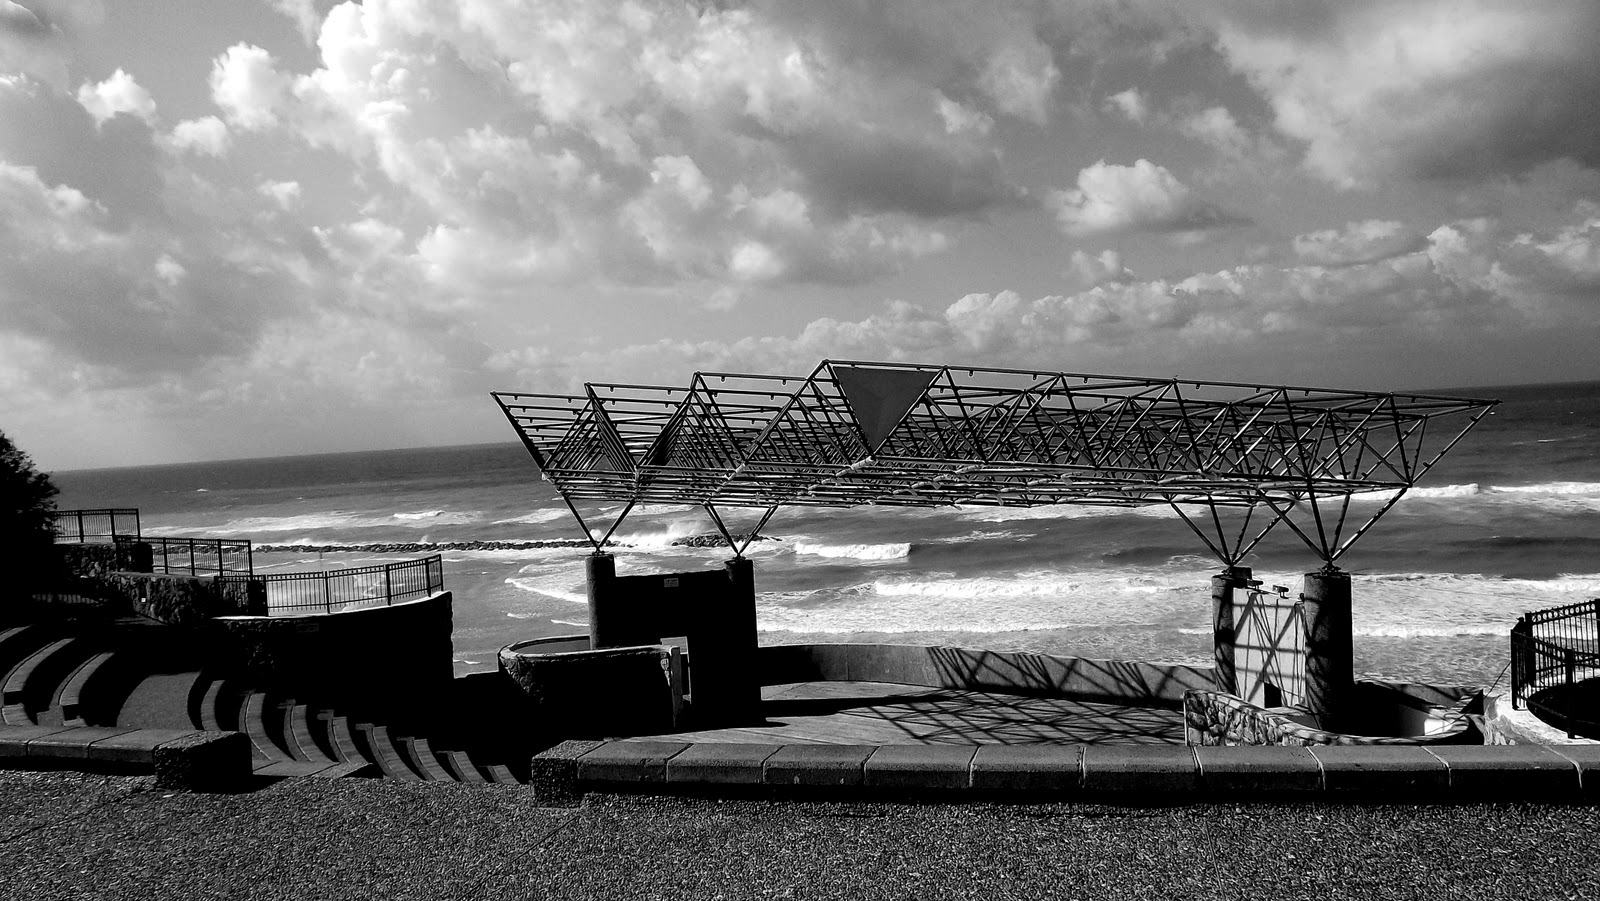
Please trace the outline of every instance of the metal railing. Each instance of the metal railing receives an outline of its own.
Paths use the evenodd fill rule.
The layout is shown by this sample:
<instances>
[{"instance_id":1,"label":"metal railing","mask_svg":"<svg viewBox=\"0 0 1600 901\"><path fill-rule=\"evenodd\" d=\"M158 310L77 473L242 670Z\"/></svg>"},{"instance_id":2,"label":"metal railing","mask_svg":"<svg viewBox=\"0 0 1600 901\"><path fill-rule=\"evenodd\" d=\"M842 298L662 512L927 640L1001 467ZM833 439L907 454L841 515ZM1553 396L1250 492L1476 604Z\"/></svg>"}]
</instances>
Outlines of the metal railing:
<instances>
[{"instance_id":1,"label":"metal railing","mask_svg":"<svg viewBox=\"0 0 1600 901\"><path fill-rule=\"evenodd\" d=\"M245 540L158 537L147 536L139 540L151 547L153 572L168 574L206 575L253 574L253 551L251 541ZM134 540L119 538L119 542Z\"/></svg>"},{"instance_id":2,"label":"metal railing","mask_svg":"<svg viewBox=\"0 0 1600 901\"><path fill-rule=\"evenodd\" d=\"M1518 620L1511 633L1511 680L1513 708L1528 707L1538 714L1543 704L1530 700L1537 692L1556 687L1569 686L1600 676L1600 599L1528 613ZM1549 711L1569 721L1572 711Z\"/></svg>"},{"instance_id":3,"label":"metal railing","mask_svg":"<svg viewBox=\"0 0 1600 901\"><path fill-rule=\"evenodd\" d=\"M443 589L442 556L434 556L392 564L339 570L243 575L223 575L223 580L256 581L266 584L268 612L273 613L321 609L326 612L355 607L391 605L428 596Z\"/></svg>"},{"instance_id":4,"label":"metal railing","mask_svg":"<svg viewBox=\"0 0 1600 901\"><path fill-rule=\"evenodd\" d=\"M135 508L109 508L105 509L59 510L51 513L56 542L67 543L109 542L121 538L140 538L139 511Z\"/></svg>"}]
</instances>

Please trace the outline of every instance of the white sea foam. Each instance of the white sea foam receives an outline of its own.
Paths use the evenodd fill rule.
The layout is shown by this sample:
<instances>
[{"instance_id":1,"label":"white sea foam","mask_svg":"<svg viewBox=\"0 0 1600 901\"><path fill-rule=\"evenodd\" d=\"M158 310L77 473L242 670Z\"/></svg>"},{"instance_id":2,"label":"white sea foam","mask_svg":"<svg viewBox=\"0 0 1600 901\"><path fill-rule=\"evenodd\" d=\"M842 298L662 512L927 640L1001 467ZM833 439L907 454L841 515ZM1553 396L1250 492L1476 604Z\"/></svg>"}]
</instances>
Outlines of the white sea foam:
<instances>
[{"instance_id":1,"label":"white sea foam","mask_svg":"<svg viewBox=\"0 0 1600 901\"><path fill-rule=\"evenodd\" d=\"M522 567L518 575L506 578L505 583L519 590L556 600L574 604L587 604L586 590L582 582L575 581L573 574L568 571L558 570L553 572L544 567L536 565Z\"/></svg>"},{"instance_id":2,"label":"white sea foam","mask_svg":"<svg viewBox=\"0 0 1600 901\"><path fill-rule=\"evenodd\" d=\"M911 546L909 542L874 544L851 544L831 545L797 540L793 545L794 552L797 554L839 559L844 558L868 561L898 559L909 556Z\"/></svg>"},{"instance_id":3,"label":"white sea foam","mask_svg":"<svg viewBox=\"0 0 1600 901\"><path fill-rule=\"evenodd\" d=\"M572 516L570 512L564 507L533 510L526 514L516 517L494 521L493 525L532 524L541 524L555 521Z\"/></svg>"}]
</instances>

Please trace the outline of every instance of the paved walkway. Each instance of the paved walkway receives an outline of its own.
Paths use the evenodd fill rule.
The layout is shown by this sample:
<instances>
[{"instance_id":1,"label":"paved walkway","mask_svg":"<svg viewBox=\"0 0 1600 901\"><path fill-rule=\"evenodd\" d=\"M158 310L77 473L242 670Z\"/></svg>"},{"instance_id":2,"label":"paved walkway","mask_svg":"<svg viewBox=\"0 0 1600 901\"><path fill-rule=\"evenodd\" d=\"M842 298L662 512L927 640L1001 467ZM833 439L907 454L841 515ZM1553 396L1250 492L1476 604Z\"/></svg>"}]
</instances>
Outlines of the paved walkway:
<instances>
[{"instance_id":1,"label":"paved walkway","mask_svg":"<svg viewBox=\"0 0 1600 901\"><path fill-rule=\"evenodd\" d=\"M1185 744L1182 711L972 691L865 682L810 682L763 688L765 725L653 736L671 740L780 744L1022 744L1045 743Z\"/></svg>"},{"instance_id":2,"label":"paved walkway","mask_svg":"<svg viewBox=\"0 0 1600 901\"><path fill-rule=\"evenodd\" d=\"M291 778L238 795L151 792L148 780L0 770L0 899L395 899L658 898L1041 899L1219 899L1263 897L1393 899L1435 898L1530 901L1600 897L1593 842L1600 829L1600 808L1501 804L1455 806L1193 805L1166 807L709 801L640 797L599 797L576 809L539 808L526 787Z\"/></svg>"}]
</instances>

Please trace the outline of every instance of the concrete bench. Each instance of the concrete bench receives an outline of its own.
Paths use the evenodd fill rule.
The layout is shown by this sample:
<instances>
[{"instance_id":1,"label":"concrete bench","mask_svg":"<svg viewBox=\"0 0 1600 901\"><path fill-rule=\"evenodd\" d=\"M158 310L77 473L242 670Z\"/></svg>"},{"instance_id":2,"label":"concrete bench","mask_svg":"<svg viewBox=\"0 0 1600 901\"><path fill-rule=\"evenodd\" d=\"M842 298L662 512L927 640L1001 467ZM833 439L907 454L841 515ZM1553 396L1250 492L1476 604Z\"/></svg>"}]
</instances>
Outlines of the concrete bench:
<instances>
[{"instance_id":1,"label":"concrete bench","mask_svg":"<svg viewBox=\"0 0 1600 901\"><path fill-rule=\"evenodd\" d=\"M161 729L134 729L122 727L66 726L0 726L0 766L19 768L61 768L134 774L154 774L159 787L185 790L224 791L244 787L252 769L248 739L240 733Z\"/></svg>"}]
</instances>

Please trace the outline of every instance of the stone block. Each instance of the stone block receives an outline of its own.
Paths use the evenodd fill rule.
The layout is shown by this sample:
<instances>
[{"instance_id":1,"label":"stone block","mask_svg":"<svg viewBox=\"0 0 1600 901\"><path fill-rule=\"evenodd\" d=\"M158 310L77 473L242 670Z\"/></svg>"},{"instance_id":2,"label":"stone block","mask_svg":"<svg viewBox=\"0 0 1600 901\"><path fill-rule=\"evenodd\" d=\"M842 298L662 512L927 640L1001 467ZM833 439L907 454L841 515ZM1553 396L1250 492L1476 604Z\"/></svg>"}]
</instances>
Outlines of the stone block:
<instances>
[{"instance_id":1,"label":"stone block","mask_svg":"<svg viewBox=\"0 0 1600 901\"><path fill-rule=\"evenodd\" d=\"M154 749L159 745L188 735L192 730L160 729L139 729L128 731L92 742L88 747L88 760L108 763L136 765L143 767L154 767Z\"/></svg>"},{"instance_id":2,"label":"stone block","mask_svg":"<svg viewBox=\"0 0 1600 901\"><path fill-rule=\"evenodd\" d=\"M1579 768L1574 763L1551 750L1537 745L1441 745L1427 748L1448 766L1450 791L1460 800L1483 798L1512 799L1570 797L1580 790Z\"/></svg>"},{"instance_id":3,"label":"stone block","mask_svg":"<svg viewBox=\"0 0 1600 901\"><path fill-rule=\"evenodd\" d=\"M764 782L765 762L780 749L780 745L707 742L696 742L667 761L666 779L669 784L760 784Z\"/></svg>"},{"instance_id":4,"label":"stone block","mask_svg":"<svg viewBox=\"0 0 1600 901\"><path fill-rule=\"evenodd\" d=\"M560 743L533 756L530 762L530 782L536 802L543 806L575 806L582 801L582 793L578 786L577 759L604 743L599 741L583 740L568 740Z\"/></svg>"},{"instance_id":5,"label":"stone block","mask_svg":"<svg viewBox=\"0 0 1600 901\"><path fill-rule=\"evenodd\" d=\"M1449 787L1449 771L1444 762L1423 747L1394 745L1343 745L1339 746L1316 746L1309 749L1323 767L1325 786L1329 792L1381 795L1388 801L1407 803L1444 793Z\"/></svg>"},{"instance_id":6,"label":"stone block","mask_svg":"<svg viewBox=\"0 0 1600 901\"><path fill-rule=\"evenodd\" d=\"M666 781L667 761L688 747L688 743L650 740L622 740L606 742L578 758L578 780L587 783L662 783Z\"/></svg>"},{"instance_id":7,"label":"stone block","mask_svg":"<svg viewBox=\"0 0 1600 901\"><path fill-rule=\"evenodd\" d=\"M971 783L971 764L978 746L944 745L886 745L876 749L864 764L863 779L866 787L901 789L968 789Z\"/></svg>"},{"instance_id":8,"label":"stone block","mask_svg":"<svg viewBox=\"0 0 1600 901\"><path fill-rule=\"evenodd\" d=\"M1302 792L1320 792L1324 788L1321 764L1305 747L1247 747L1201 747L1195 749L1204 790L1227 798L1236 797L1244 798Z\"/></svg>"},{"instance_id":9,"label":"stone block","mask_svg":"<svg viewBox=\"0 0 1600 901\"><path fill-rule=\"evenodd\" d=\"M27 750L28 756L66 760L87 760L90 756L91 743L131 732L132 728L102 727L85 726L64 729L30 741Z\"/></svg>"},{"instance_id":10,"label":"stone block","mask_svg":"<svg viewBox=\"0 0 1600 901\"><path fill-rule=\"evenodd\" d=\"M28 757L28 745L32 741L66 730L71 727L57 726L6 726L0 727L0 758L11 759L20 765L21 759Z\"/></svg>"},{"instance_id":11,"label":"stone block","mask_svg":"<svg viewBox=\"0 0 1600 901\"><path fill-rule=\"evenodd\" d=\"M193 791L226 791L238 789L246 785L253 769L248 735L240 732L218 732L198 731L185 734L156 746L153 755L156 782L159 787Z\"/></svg>"},{"instance_id":12,"label":"stone block","mask_svg":"<svg viewBox=\"0 0 1600 901\"><path fill-rule=\"evenodd\" d=\"M1581 797L1589 801L1600 799L1600 744L1560 744L1544 746L1554 753L1573 763L1579 772Z\"/></svg>"},{"instance_id":13,"label":"stone block","mask_svg":"<svg viewBox=\"0 0 1600 901\"><path fill-rule=\"evenodd\" d=\"M784 745L766 760L764 776L766 784L780 786L860 786L863 781L863 766L877 746L821 744Z\"/></svg>"},{"instance_id":14,"label":"stone block","mask_svg":"<svg viewBox=\"0 0 1600 901\"><path fill-rule=\"evenodd\" d=\"M983 745L978 748L970 764L970 784L972 789L985 791L1058 793L1079 791L1082 786L1082 763L1084 745L1039 744L1035 745Z\"/></svg>"},{"instance_id":15,"label":"stone block","mask_svg":"<svg viewBox=\"0 0 1600 901\"><path fill-rule=\"evenodd\" d=\"M1092 745L1085 748L1083 762L1083 786L1086 791L1150 794L1187 794L1197 792L1201 787L1199 766L1193 749L1185 746L1123 745Z\"/></svg>"}]
</instances>

